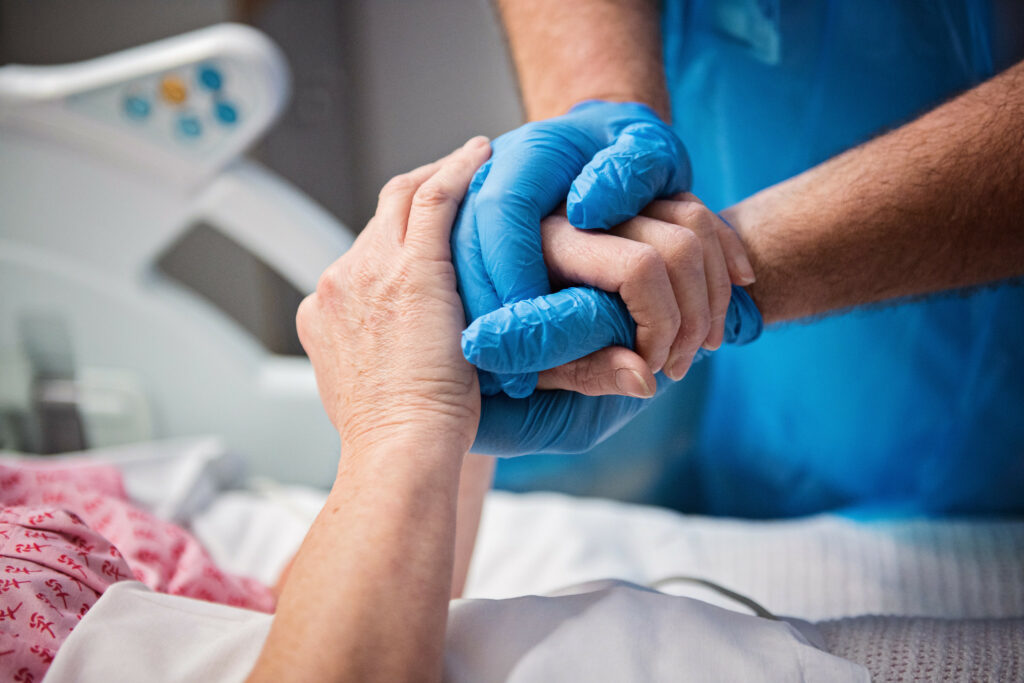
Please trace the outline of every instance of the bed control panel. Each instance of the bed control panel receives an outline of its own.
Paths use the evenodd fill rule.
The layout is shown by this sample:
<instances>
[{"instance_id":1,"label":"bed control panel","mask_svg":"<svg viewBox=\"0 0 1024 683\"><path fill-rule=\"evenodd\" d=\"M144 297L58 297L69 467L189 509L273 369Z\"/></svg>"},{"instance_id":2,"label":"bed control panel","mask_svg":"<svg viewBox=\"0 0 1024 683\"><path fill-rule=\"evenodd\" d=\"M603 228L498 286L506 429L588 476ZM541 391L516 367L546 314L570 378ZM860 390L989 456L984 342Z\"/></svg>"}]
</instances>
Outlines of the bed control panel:
<instances>
[{"instance_id":1,"label":"bed control panel","mask_svg":"<svg viewBox=\"0 0 1024 683\"><path fill-rule=\"evenodd\" d=\"M245 68L225 59L204 61L160 73L151 74L123 83L73 95L68 98L66 106L98 121L123 127L126 132L157 145L174 147L185 153L200 154L214 149L239 130L248 111L259 106L254 93L259 89L248 81Z\"/></svg>"},{"instance_id":2,"label":"bed control panel","mask_svg":"<svg viewBox=\"0 0 1024 683\"><path fill-rule=\"evenodd\" d=\"M85 146L130 165L147 167L182 179L205 178L249 147L276 119L288 98L289 78L283 56L265 36L246 26L224 24L80 63L50 67L11 65L0 69L0 126L13 125L44 130L48 138L56 132L69 144Z\"/></svg>"}]
</instances>

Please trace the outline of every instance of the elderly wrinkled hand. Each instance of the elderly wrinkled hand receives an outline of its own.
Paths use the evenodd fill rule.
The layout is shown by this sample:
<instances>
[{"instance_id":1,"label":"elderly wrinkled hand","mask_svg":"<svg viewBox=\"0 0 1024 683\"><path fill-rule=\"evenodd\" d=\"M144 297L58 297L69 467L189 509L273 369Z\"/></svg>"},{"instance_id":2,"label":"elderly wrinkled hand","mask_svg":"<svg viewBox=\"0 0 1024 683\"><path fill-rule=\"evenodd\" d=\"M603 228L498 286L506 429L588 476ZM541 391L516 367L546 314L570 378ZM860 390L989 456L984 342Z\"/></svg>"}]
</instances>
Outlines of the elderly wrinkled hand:
<instances>
[{"instance_id":1,"label":"elderly wrinkled hand","mask_svg":"<svg viewBox=\"0 0 1024 683\"><path fill-rule=\"evenodd\" d=\"M451 228L460 203L474 173L489 156L490 148L486 138L474 138L448 157L392 179L381 191L376 213L350 250L323 273L315 292L301 303L297 316L298 335L312 363L324 408L341 435L342 453L401 435L462 440L468 448L476 432L480 409L480 397L476 370L463 358L458 337L466 322L457 292L449 242Z\"/></svg>"}]
</instances>

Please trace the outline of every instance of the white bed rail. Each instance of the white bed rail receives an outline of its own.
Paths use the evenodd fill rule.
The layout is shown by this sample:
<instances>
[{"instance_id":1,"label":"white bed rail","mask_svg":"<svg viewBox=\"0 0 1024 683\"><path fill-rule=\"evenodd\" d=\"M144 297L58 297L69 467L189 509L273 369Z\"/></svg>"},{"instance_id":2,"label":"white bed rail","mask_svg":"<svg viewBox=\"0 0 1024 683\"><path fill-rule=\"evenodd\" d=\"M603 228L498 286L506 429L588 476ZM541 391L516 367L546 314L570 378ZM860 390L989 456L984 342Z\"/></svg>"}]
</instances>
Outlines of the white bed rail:
<instances>
[{"instance_id":1,"label":"white bed rail","mask_svg":"<svg viewBox=\"0 0 1024 683\"><path fill-rule=\"evenodd\" d=\"M277 356L215 306L155 270L160 257L196 224L212 227L248 251L301 292L311 292L321 271L348 248L355 236L314 202L270 171L240 157L277 119L289 96L289 74L282 55L266 37L251 28L228 23L77 64L50 67L8 66L0 68L0 325L0 362L23 369L25 358L43 357L33 347L62 348L59 367L70 370L81 394L94 397L85 417L86 435L95 446L117 442L116 406L144 395L149 427L122 430L122 438L161 438L213 433L250 458L255 472L290 481L322 484L332 477L338 439L321 409L311 368L305 358ZM0 416L31 412L32 406L8 397L39 396L10 388L0 391ZM28 382L53 369L37 365ZM107 405L107 428L97 428L105 419L95 406ZM97 386L82 386L85 377L102 378Z\"/></svg>"}]
</instances>

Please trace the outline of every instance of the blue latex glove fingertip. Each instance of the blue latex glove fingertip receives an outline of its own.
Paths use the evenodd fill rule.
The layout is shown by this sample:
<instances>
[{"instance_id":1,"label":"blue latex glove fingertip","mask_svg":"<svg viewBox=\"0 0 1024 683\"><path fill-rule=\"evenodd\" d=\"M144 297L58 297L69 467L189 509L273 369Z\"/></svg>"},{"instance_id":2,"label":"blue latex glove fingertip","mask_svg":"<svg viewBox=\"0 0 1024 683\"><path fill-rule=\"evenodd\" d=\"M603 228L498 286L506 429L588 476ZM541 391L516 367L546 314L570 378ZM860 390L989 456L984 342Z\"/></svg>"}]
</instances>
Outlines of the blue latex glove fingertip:
<instances>
[{"instance_id":1,"label":"blue latex glove fingertip","mask_svg":"<svg viewBox=\"0 0 1024 683\"><path fill-rule=\"evenodd\" d=\"M575 179L567 197L567 217L574 226L583 229L609 228L635 216L653 199L673 195L689 189L691 182L689 159L684 146L667 125L657 120L633 123L623 128L613 143L596 154Z\"/></svg>"}]
</instances>

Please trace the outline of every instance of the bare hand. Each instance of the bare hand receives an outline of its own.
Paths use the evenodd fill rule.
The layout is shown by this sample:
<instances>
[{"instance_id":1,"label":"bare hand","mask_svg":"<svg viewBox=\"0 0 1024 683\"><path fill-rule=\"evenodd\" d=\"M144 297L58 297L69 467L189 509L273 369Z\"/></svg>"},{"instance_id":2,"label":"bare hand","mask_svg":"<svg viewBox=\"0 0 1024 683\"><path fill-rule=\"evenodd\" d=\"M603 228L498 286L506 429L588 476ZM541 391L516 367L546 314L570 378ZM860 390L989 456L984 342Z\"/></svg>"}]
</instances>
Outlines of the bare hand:
<instances>
[{"instance_id":1,"label":"bare hand","mask_svg":"<svg viewBox=\"0 0 1024 683\"><path fill-rule=\"evenodd\" d=\"M490 148L486 138L475 138L448 157L392 179L381 191L376 213L351 249L322 274L315 293L304 299L297 313L298 336L314 367L321 398L330 419L340 433L343 453L350 448L357 452L384 439L404 435L419 438L455 439L469 448L476 433L481 405L476 370L463 358L458 339L465 324L463 308L457 293L449 243L451 227L461 200L475 171L489 156Z\"/></svg>"},{"instance_id":2,"label":"bare hand","mask_svg":"<svg viewBox=\"0 0 1024 683\"><path fill-rule=\"evenodd\" d=\"M676 381L685 375L699 347L716 350L722 342L731 284L748 285L755 279L740 238L725 222L689 192L670 199L654 201L638 216L606 232L577 230L562 216L551 216L542 223L544 256L554 288L583 284L620 294L637 325L636 350L613 346L539 374L539 389L566 389L590 395L623 394L621 369L631 369L647 387L646 394L633 390L632 395L652 395L658 370Z\"/></svg>"}]
</instances>

